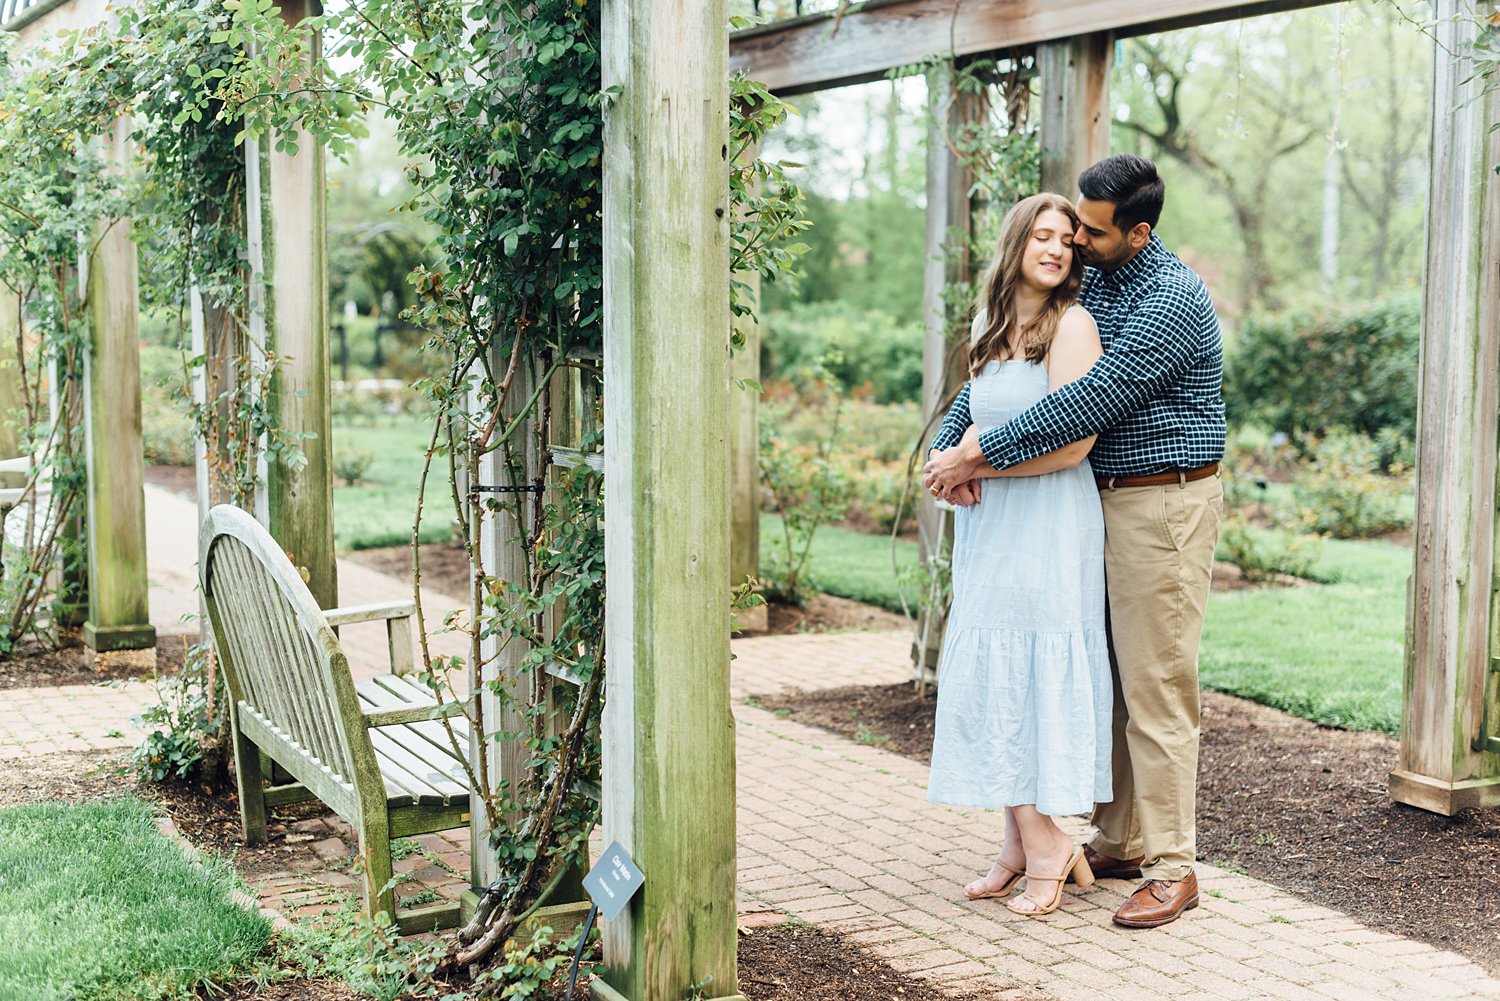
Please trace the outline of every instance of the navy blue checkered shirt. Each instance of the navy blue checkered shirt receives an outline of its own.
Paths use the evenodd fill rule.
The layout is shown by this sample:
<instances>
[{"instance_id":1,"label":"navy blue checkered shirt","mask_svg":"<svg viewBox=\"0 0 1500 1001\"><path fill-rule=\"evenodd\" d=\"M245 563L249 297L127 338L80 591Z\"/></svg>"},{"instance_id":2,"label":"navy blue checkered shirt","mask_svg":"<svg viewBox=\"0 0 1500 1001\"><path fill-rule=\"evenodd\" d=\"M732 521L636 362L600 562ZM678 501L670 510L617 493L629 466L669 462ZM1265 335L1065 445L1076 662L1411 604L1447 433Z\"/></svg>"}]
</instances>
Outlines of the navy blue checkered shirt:
<instances>
[{"instance_id":1,"label":"navy blue checkered shirt","mask_svg":"<svg viewBox=\"0 0 1500 1001\"><path fill-rule=\"evenodd\" d=\"M1222 340L1214 306L1201 278L1169 252L1154 233L1145 248L1111 274L1087 268L1080 301L1097 322L1104 353L1084 376L1050 394L1006 423L980 432L979 443L986 460L996 469L1005 469L1095 434L1099 436L1088 458L1095 475L1127 477L1198 468L1222 460L1225 440L1225 415L1222 397ZM941 450L956 446L970 425L969 384L965 385L947 414L931 448Z\"/></svg>"}]
</instances>

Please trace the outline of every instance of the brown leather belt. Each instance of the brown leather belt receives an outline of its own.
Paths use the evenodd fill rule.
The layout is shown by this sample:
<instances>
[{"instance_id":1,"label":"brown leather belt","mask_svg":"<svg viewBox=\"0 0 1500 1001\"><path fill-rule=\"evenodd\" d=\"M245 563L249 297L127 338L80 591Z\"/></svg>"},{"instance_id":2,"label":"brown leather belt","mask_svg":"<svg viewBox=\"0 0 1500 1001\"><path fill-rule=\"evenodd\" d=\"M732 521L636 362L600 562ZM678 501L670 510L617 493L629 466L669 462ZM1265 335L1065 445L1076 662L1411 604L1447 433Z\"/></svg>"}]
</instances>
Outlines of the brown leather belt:
<instances>
[{"instance_id":1,"label":"brown leather belt","mask_svg":"<svg viewBox=\"0 0 1500 1001\"><path fill-rule=\"evenodd\" d=\"M1200 480L1216 475L1219 470L1219 463L1213 463L1193 470L1180 470L1140 476L1111 477L1095 476L1097 486L1101 489L1110 489L1179 484Z\"/></svg>"}]
</instances>

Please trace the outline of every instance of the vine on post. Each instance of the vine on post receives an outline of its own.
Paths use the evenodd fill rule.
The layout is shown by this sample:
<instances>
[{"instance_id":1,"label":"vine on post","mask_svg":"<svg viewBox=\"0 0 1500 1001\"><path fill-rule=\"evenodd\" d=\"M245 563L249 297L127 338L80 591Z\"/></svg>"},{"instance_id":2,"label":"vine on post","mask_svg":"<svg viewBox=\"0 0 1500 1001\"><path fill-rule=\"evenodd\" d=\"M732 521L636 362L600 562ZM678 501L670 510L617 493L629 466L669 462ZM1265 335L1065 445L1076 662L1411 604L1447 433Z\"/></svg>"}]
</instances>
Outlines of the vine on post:
<instances>
[{"instance_id":1,"label":"vine on post","mask_svg":"<svg viewBox=\"0 0 1500 1001\"><path fill-rule=\"evenodd\" d=\"M443 374L418 384L431 406L433 424L413 538L413 570L419 622L424 620L419 532L428 502L445 492L474 566L469 611L450 615L444 626L466 636L467 658L441 658L424 649L422 676L442 700L454 699L464 683L487 690L501 719L483 718L478 700L464 702L468 722L489 741L523 741L529 766L521 778L490 775L488 753L473 761L471 778L489 829L499 872L450 952L449 973L490 978L500 947L569 871L581 866L599 807L579 786L598 779L604 650L602 475L581 459L550 476L542 466L563 445L587 457L600 447L602 379L602 121L610 95L600 88L600 16L596 4L547 0L520 8L495 0L443 0L417 5L385 1L350 8L328 21L392 117L416 194L406 209L421 212L437 231L438 264L412 272L417 302L407 315L429 333L426 351L445 365ZM756 84L739 78L733 83L731 132L732 270L775 280L805 248L784 243L806 228L785 166L745 155L789 110ZM479 544L491 538L524 555L522 571L502 579ZM734 317L752 316L755 306L739 282L730 289ZM738 331L725 331L732 344L744 343Z\"/></svg>"},{"instance_id":2,"label":"vine on post","mask_svg":"<svg viewBox=\"0 0 1500 1001\"><path fill-rule=\"evenodd\" d=\"M88 287L78 265L92 256L107 222L127 213L128 197L123 179L111 171L98 141L111 120L98 102L61 102L56 93L67 80L29 53L0 49L0 279L0 294L7 298L5 313L15 325L0 352L14 362L0 376L10 382L14 409L0 418L15 427L19 451L31 459L19 497L0 511L12 530L4 532L0 564L0 656L32 641L57 641L50 600L61 574L79 575L85 558L81 539L71 528L81 507L84 487L82 361L89 342Z\"/></svg>"}]
</instances>

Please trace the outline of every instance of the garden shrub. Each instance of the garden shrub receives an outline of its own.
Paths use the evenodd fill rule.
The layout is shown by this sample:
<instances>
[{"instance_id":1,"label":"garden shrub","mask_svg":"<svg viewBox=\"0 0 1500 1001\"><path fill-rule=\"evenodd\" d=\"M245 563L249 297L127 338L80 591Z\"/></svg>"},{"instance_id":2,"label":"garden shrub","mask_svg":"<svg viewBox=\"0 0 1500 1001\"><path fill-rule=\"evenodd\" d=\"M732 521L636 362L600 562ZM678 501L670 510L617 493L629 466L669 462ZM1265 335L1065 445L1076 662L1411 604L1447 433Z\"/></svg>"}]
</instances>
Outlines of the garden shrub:
<instances>
[{"instance_id":1,"label":"garden shrub","mask_svg":"<svg viewBox=\"0 0 1500 1001\"><path fill-rule=\"evenodd\" d=\"M841 302L791 303L786 309L765 315L761 350L762 382L787 379L801 385L832 348L841 356L828 367L841 384L858 393L866 387L869 396L879 403L913 402L921 399L923 334L920 323L901 323L881 311L860 309Z\"/></svg>"},{"instance_id":2,"label":"garden shrub","mask_svg":"<svg viewBox=\"0 0 1500 1001\"><path fill-rule=\"evenodd\" d=\"M882 404L863 399L848 398L838 402L842 432L832 455L848 488L848 517L857 528L885 533L891 531L907 487L907 464L923 428L918 403ZM812 387L798 394L788 382L775 386L762 406L762 422L789 448L815 449L827 433L827 396ZM915 499L906 495L902 519L909 524Z\"/></svg>"},{"instance_id":3,"label":"garden shrub","mask_svg":"<svg viewBox=\"0 0 1500 1001\"><path fill-rule=\"evenodd\" d=\"M1216 558L1239 568L1245 580L1252 582L1269 582L1282 575L1311 579L1318 553L1316 540L1272 531L1255 531L1240 512L1229 512L1220 524Z\"/></svg>"},{"instance_id":4,"label":"garden shrub","mask_svg":"<svg viewBox=\"0 0 1500 1001\"><path fill-rule=\"evenodd\" d=\"M758 460L764 512L779 515L778 528L761 563L761 580L767 597L802 605L814 595L804 576L814 536L822 525L845 518L848 508L847 462L839 453L843 401L832 369L841 360L834 350L814 364L815 381L810 384L805 408L814 412L810 426L820 430L802 441L790 440L778 432L778 420L786 411L770 406L761 411Z\"/></svg>"},{"instance_id":5,"label":"garden shrub","mask_svg":"<svg viewBox=\"0 0 1500 1001\"><path fill-rule=\"evenodd\" d=\"M1370 538L1411 526L1413 479L1409 469L1398 464L1383 472L1381 447L1368 436L1339 430L1311 443L1309 459L1292 484L1292 509L1282 512L1281 523L1342 539Z\"/></svg>"},{"instance_id":6,"label":"garden shrub","mask_svg":"<svg viewBox=\"0 0 1500 1001\"><path fill-rule=\"evenodd\" d=\"M347 486L356 486L365 480L375 459L374 454L365 450L353 449L344 449L336 452L333 471L335 476Z\"/></svg>"},{"instance_id":7,"label":"garden shrub","mask_svg":"<svg viewBox=\"0 0 1500 1001\"><path fill-rule=\"evenodd\" d=\"M159 701L145 708L133 720L148 731L145 740L131 752L131 760L142 782L155 782L186 778L200 771L208 748L216 746L224 722L213 707L225 705L226 692L221 676L210 670L208 659L211 655L207 644L199 643L187 647L182 668L177 674L156 678L154 682ZM209 697L215 687L215 698Z\"/></svg>"},{"instance_id":8,"label":"garden shrub","mask_svg":"<svg viewBox=\"0 0 1500 1001\"><path fill-rule=\"evenodd\" d=\"M1343 427L1373 436L1387 428L1411 440L1415 437L1419 330L1419 302L1415 296L1402 296L1334 315L1295 314L1281 317L1249 317L1226 355L1224 397L1231 426L1253 421L1301 439Z\"/></svg>"},{"instance_id":9,"label":"garden shrub","mask_svg":"<svg viewBox=\"0 0 1500 1001\"><path fill-rule=\"evenodd\" d=\"M145 343L140 352L142 427L145 460L149 463L179 466L192 466L195 460L193 421L186 400L190 392L185 371L182 352L174 348Z\"/></svg>"},{"instance_id":10,"label":"garden shrub","mask_svg":"<svg viewBox=\"0 0 1500 1001\"><path fill-rule=\"evenodd\" d=\"M906 460L885 462L872 457L861 461L856 457L851 457L846 468L849 489L847 517L856 523L853 527L887 533L895 529L898 513L903 523L910 523L913 514L915 500L908 486L908 466Z\"/></svg>"}]
</instances>

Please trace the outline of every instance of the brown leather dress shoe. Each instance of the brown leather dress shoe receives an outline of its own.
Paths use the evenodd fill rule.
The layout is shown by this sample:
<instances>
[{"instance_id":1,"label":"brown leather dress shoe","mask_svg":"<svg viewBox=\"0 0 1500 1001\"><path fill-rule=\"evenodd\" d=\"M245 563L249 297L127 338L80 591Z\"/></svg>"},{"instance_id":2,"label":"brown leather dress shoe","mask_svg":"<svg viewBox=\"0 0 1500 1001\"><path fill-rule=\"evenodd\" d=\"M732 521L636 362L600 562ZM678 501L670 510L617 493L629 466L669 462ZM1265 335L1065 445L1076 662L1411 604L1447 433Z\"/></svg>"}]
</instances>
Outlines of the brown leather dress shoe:
<instances>
[{"instance_id":1,"label":"brown leather dress shoe","mask_svg":"<svg viewBox=\"0 0 1500 1001\"><path fill-rule=\"evenodd\" d=\"M1084 858L1096 878L1138 879L1142 874L1141 866L1144 860L1144 855L1128 860L1116 859L1099 853L1088 847L1084 848Z\"/></svg>"},{"instance_id":2,"label":"brown leather dress shoe","mask_svg":"<svg viewBox=\"0 0 1500 1001\"><path fill-rule=\"evenodd\" d=\"M1184 879L1176 881L1150 880L1145 881L1117 912L1113 917L1114 924L1135 928L1157 927L1174 921L1186 911L1198 906L1199 898L1198 885L1195 874L1190 872Z\"/></svg>"}]
</instances>

